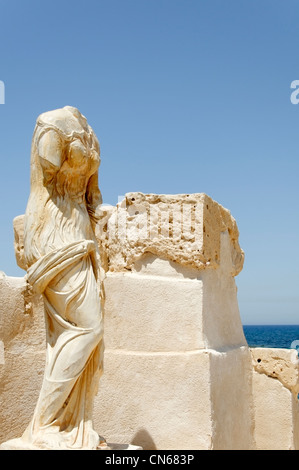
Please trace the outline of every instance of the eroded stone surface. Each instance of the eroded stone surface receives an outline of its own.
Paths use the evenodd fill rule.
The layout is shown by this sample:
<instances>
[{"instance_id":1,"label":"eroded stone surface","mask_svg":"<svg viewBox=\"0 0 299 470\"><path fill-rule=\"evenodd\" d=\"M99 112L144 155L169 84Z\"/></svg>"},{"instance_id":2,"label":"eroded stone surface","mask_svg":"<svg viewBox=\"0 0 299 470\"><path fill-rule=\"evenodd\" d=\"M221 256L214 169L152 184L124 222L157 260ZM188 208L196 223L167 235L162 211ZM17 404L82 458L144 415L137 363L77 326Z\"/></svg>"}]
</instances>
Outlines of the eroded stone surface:
<instances>
[{"instance_id":1,"label":"eroded stone surface","mask_svg":"<svg viewBox=\"0 0 299 470\"><path fill-rule=\"evenodd\" d=\"M112 210L107 223L102 223L96 233L103 250L107 258L110 271L121 271L130 270L139 258L146 253L150 253L177 263L200 270L206 268L217 268L220 264L220 236L222 232L228 231L231 240L232 270L232 275L237 275L243 267L244 254L238 243L239 234L236 222L229 211L205 194L191 194L163 195L136 193L128 193L123 201Z\"/></svg>"},{"instance_id":2,"label":"eroded stone surface","mask_svg":"<svg viewBox=\"0 0 299 470\"><path fill-rule=\"evenodd\" d=\"M24 255L24 215L20 215L20 216L15 217L13 221L14 237L14 248L17 265L22 269L26 270L26 267Z\"/></svg>"},{"instance_id":3,"label":"eroded stone surface","mask_svg":"<svg viewBox=\"0 0 299 470\"><path fill-rule=\"evenodd\" d=\"M276 348L251 348L252 359L254 370L261 374L264 374L269 377L279 380L283 385L285 387L295 394L299 393L299 373L297 353L295 350L282 349Z\"/></svg>"}]
</instances>

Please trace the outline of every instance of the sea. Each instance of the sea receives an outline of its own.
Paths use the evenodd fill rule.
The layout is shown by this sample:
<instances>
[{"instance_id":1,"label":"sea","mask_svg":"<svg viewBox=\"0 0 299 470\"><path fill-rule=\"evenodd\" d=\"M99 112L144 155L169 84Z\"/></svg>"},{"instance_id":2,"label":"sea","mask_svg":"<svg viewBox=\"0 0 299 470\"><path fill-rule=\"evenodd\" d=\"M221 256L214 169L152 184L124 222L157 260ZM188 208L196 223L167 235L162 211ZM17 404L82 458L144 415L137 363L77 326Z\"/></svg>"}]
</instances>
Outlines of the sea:
<instances>
[{"instance_id":1,"label":"sea","mask_svg":"<svg viewBox=\"0 0 299 470\"><path fill-rule=\"evenodd\" d=\"M299 350L299 325L243 325L244 333L249 347L258 347L295 349Z\"/></svg>"}]
</instances>

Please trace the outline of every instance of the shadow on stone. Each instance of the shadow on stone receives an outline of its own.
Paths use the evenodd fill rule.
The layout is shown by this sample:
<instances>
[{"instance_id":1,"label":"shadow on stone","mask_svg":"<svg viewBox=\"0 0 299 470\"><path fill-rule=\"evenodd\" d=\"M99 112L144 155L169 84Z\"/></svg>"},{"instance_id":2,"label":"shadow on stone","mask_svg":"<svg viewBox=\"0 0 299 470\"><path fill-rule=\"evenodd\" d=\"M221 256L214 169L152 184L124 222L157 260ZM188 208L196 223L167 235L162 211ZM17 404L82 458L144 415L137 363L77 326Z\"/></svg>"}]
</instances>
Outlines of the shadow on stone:
<instances>
[{"instance_id":1,"label":"shadow on stone","mask_svg":"<svg viewBox=\"0 0 299 470\"><path fill-rule=\"evenodd\" d=\"M140 429L135 435L132 441L133 446L134 445L140 446L145 450L155 450L157 449L154 441L148 431L144 429Z\"/></svg>"}]
</instances>

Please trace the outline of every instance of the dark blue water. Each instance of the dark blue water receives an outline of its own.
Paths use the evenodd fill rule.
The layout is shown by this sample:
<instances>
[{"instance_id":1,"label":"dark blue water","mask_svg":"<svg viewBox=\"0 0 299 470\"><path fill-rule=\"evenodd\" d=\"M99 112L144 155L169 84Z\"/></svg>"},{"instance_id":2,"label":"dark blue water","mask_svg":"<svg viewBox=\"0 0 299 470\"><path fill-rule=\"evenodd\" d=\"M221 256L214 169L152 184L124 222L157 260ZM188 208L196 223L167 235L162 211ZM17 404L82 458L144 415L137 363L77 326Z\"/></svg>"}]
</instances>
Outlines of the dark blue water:
<instances>
[{"instance_id":1,"label":"dark blue water","mask_svg":"<svg viewBox=\"0 0 299 470\"><path fill-rule=\"evenodd\" d=\"M244 325L243 327L245 336L248 344L251 347L258 347L281 348L286 348L288 349L292 347L298 348L299 342L299 325ZM298 341L297 345L290 346L294 341Z\"/></svg>"}]
</instances>

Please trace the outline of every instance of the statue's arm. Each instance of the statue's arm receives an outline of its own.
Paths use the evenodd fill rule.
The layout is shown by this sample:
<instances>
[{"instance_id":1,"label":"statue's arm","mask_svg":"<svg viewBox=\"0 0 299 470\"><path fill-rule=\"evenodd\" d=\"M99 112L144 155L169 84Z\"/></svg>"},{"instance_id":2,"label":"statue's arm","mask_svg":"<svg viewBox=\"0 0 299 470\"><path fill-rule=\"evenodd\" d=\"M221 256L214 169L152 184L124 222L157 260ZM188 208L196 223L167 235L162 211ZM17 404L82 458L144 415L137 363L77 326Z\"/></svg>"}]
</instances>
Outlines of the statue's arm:
<instances>
[{"instance_id":1,"label":"statue's arm","mask_svg":"<svg viewBox=\"0 0 299 470\"><path fill-rule=\"evenodd\" d=\"M98 171L96 171L89 179L87 186L86 195L87 204L95 208L102 203L102 198L100 190L98 184Z\"/></svg>"},{"instance_id":2,"label":"statue's arm","mask_svg":"<svg viewBox=\"0 0 299 470\"><path fill-rule=\"evenodd\" d=\"M87 185L86 196L86 200L88 212L92 223L96 224L99 218L98 211L102 202L102 196L98 184L98 171L96 171L90 178Z\"/></svg>"}]
</instances>

